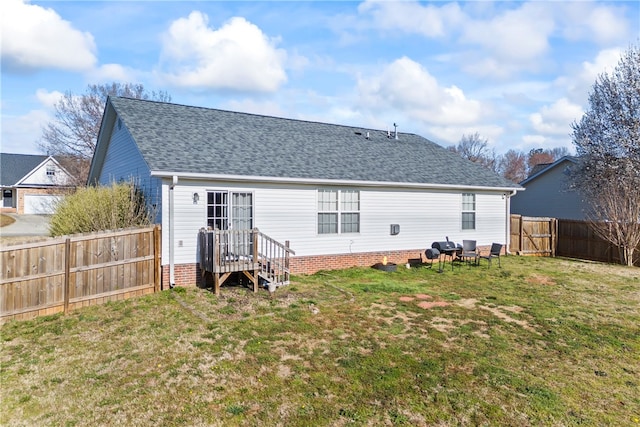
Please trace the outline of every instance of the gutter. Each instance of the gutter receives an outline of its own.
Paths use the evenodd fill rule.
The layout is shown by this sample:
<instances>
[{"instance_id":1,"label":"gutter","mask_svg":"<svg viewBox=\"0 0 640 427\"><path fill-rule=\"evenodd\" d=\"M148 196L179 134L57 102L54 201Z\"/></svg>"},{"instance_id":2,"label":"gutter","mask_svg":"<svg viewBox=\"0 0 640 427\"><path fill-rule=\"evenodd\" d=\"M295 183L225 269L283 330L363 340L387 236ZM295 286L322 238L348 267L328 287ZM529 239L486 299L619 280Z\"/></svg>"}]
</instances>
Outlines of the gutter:
<instances>
[{"instance_id":1,"label":"gutter","mask_svg":"<svg viewBox=\"0 0 640 427\"><path fill-rule=\"evenodd\" d=\"M505 187L475 186L447 184L440 184L401 182L368 181L358 180L344 180L305 178L274 177L256 176L234 175L191 173L157 171L151 171L151 176L163 178L175 177L179 176L186 179L219 180L219 181L240 182L280 183L289 184L307 184L330 185L346 185L368 187L387 187L425 189L491 191L513 192L523 190L523 188Z\"/></svg>"},{"instance_id":2,"label":"gutter","mask_svg":"<svg viewBox=\"0 0 640 427\"><path fill-rule=\"evenodd\" d=\"M174 188L178 182L178 176L173 174L172 178L172 182L169 187L169 219L168 223L169 229L169 266L170 270L169 275L169 287L172 288L175 286L175 281L174 242L174 208L175 204L174 199Z\"/></svg>"},{"instance_id":3,"label":"gutter","mask_svg":"<svg viewBox=\"0 0 640 427\"><path fill-rule=\"evenodd\" d=\"M510 218L510 198L516 194L518 190L514 189L508 194L505 194L505 223L506 221L505 228L505 255L511 255L510 248L510 241L511 231L510 227L511 223ZM521 189L521 191L525 189Z\"/></svg>"}]
</instances>

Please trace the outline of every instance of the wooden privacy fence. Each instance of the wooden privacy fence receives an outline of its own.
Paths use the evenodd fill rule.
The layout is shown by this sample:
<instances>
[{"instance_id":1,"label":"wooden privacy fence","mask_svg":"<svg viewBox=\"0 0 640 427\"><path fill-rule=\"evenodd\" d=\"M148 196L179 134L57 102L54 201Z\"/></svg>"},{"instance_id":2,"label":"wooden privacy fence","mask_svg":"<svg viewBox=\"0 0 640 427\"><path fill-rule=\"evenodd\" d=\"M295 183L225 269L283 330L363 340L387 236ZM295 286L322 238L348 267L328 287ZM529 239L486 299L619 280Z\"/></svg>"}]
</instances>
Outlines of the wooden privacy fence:
<instances>
[{"instance_id":1,"label":"wooden privacy fence","mask_svg":"<svg viewBox=\"0 0 640 427\"><path fill-rule=\"evenodd\" d=\"M585 221L558 219L558 234L557 255L560 256L604 262L624 264L618 247L603 239L595 233L590 222ZM638 259L635 264L640 266L640 259ZM640 246L635 250L640 251Z\"/></svg>"},{"instance_id":2,"label":"wooden privacy fence","mask_svg":"<svg viewBox=\"0 0 640 427\"><path fill-rule=\"evenodd\" d=\"M553 218L527 217L512 214L510 228L510 241L509 248L510 252L522 255L552 256L556 256L557 232L557 220Z\"/></svg>"},{"instance_id":3,"label":"wooden privacy fence","mask_svg":"<svg viewBox=\"0 0 640 427\"><path fill-rule=\"evenodd\" d=\"M27 244L3 247L0 251L0 321L11 319L28 319L43 315L65 312L80 307L152 293L160 290L160 255L161 247L160 228L156 226L138 229L129 229L91 234L76 235Z\"/></svg>"}]
</instances>

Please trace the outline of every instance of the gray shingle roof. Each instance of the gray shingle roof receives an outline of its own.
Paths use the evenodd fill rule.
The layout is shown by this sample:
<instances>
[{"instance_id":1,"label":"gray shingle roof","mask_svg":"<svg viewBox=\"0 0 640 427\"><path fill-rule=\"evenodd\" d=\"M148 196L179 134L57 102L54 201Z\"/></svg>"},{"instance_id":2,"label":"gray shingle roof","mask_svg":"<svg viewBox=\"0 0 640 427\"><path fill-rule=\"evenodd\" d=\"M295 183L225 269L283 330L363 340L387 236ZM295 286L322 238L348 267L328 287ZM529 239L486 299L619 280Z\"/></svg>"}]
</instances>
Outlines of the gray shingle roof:
<instances>
[{"instance_id":1,"label":"gray shingle roof","mask_svg":"<svg viewBox=\"0 0 640 427\"><path fill-rule=\"evenodd\" d=\"M13 186L17 183L29 173L49 157L46 155L10 154L6 153L0 153L0 185L9 187Z\"/></svg>"},{"instance_id":2,"label":"gray shingle roof","mask_svg":"<svg viewBox=\"0 0 640 427\"><path fill-rule=\"evenodd\" d=\"M477 165L418 135L399 132L398 140L387 137L387 131L280 118L127 98L113 97L110 101L119 117L127 127L151 171L205 174L348 181L366 181L515 188L519 186Z\"/></svg>"}]
</instances>

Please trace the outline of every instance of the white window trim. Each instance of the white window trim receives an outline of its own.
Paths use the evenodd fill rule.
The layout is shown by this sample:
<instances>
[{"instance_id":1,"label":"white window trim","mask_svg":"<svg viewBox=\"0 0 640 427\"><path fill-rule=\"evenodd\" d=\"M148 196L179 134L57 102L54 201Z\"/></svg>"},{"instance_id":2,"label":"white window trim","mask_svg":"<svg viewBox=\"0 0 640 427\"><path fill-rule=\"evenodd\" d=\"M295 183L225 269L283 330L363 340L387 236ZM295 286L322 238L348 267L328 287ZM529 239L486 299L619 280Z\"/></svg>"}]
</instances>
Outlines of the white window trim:
<instances>
[{"instance_id":1,"label":"white window trim","mask_svg":"<svg viewBox=\"0 0 640 427\"><path fill-rule=\"evenodd\" d=\"M207 188L203 190L205 195L204 212L204 223L207 227L209 218L208 213L208 193L216 192L223 193L223 192L227 193L227 214L228 228L230 229L233 222L233 204L232 202L233 198L233 194L242 193L251 194L252 200L252 215L253 227L256 228L255 219L256 221L256 198L255 191L247 189L248 190L236 189L231 190L229 189L221 189Z\"/></svg>"},{"instance_id":2,"label":"white window trim","mask_svg":"<svg viewBox=\"0 0 640 427\"><path fill-rule=\"evenodd\" d=\"M477 193L471 193L467 192L461 194L461 199L460 205L461 209L460 220L460 228L461 232L468 232L477 230ZM465 213L473 213L474 217L473 228L464 228L463 224L464 222L463 218ZM465 210L465 195L473 195L473 206L474 204L473 210Z\"/></svg>"},{"instance_id":3,"label":"white window trim","mask_svg":"<svg viewBox=\"0 0 640 427\"><path fill-rule=\"evenodd\" d=\"M340 189L323 187L323 188L316 188L316 198L315 229L316 236L326 237L327 236L352 235L360 234L361 226L361 191L358 189ZM319 227L319 213L335 213L337 216L337 231L334 233L320 233L318 229ZM321 191L331 191L337 193L337 207L335 211L322 211L318 209L319 199L319 195ZM359 214L358 225L358 232L342 232L342 213L355 213ZM358 193L358 211L349 210L347 211L342 209L342 204L343 198L342 194L347 191Z\"/></svg>"}]
</instances>

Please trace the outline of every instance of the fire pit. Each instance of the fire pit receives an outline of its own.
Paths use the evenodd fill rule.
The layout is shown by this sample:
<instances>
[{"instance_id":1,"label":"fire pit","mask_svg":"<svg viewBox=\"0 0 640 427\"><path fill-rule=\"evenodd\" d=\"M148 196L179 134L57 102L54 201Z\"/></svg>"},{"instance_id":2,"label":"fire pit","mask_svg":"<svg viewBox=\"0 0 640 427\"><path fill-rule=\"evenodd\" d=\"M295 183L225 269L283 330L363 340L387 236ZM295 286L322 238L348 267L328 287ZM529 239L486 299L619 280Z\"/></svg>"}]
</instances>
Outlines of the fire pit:
<instances>
[{"instance_id":1,"label":"fire pit","mask_svg":"<svg viewBox=\"0 0 640 427\"><path fill-rule=\"evenodd\" d=\"M395 263L387 262L387 257L385 256L382 261L383 262L374 264L372 267L373 268L383 271L389 272L393 272L397 270L397 266Z\"/></svg>"}]
</instances>

